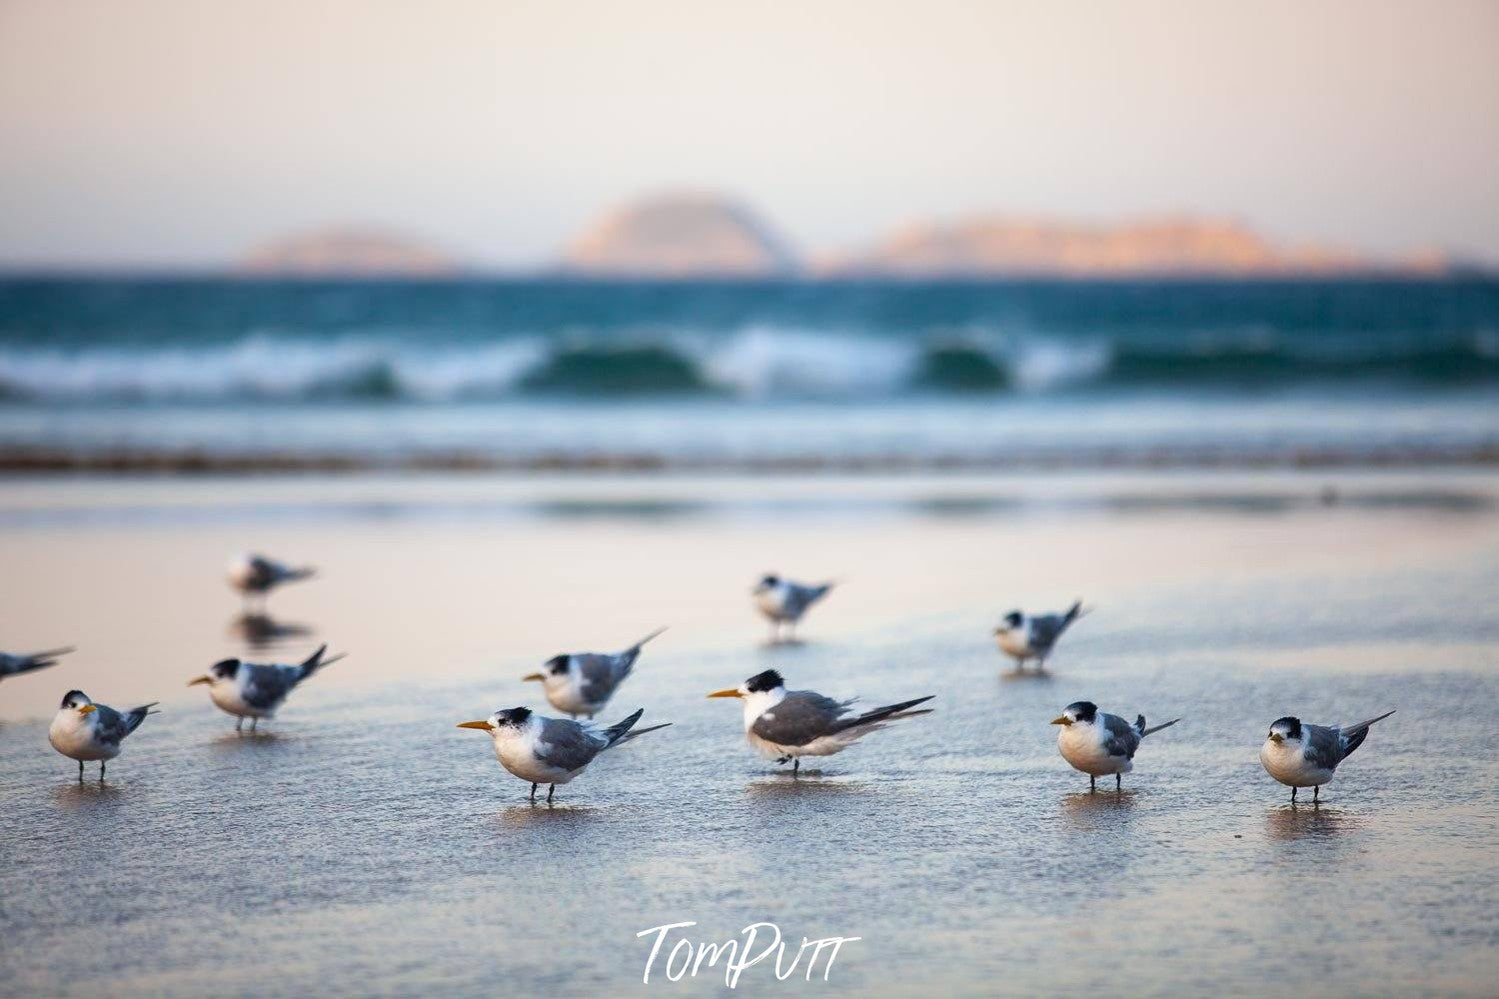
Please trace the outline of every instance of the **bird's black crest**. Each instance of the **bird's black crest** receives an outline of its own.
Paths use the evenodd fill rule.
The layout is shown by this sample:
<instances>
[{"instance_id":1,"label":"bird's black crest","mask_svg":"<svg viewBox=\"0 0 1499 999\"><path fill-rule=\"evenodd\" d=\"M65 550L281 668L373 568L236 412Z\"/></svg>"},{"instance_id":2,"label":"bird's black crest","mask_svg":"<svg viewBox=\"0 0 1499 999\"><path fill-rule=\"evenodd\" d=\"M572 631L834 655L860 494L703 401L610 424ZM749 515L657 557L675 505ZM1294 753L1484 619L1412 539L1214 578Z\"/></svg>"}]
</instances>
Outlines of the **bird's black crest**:
<instances>
[{"instance_id":1,"label":"bird's black crest","mask_svg":"<svg viewBox=\"0 0 1499 999\"><path fill-rule=\"evenodd\" d=\"M1080 701L1069 704L1065 710L1071 712L1080 721L1091 723L1095 721L1097 713L1097 707L1094 703L1087 701Z\"/></svg>"},{"instance_id":2,"label":"bird's black crest","mask_svg":"<svg viewBox=\"0 0 1499 999\"><path fill-rule=\"evenodd\" d=\"M750 692L763 692L784 686L784 680L777 670L770 669L762 672L748 679L745 685Z\"/></svg>"},{"instance_id":3,"label":"bird's black crest","mask_svg":"<svg viewBox=\"0 0 1499 999\"><path fill-rule=\"evenodd\" d=\"M236 658L229 658L217 662L212 665L209 670L210 673L220 678L229 678L235 676L241 664L240 660Z\"/></svg>"},{"instance_id":4,"label":"bird's black crest","mask_svg":"<svg viewBox=\"0 0 1499 999\"><path fill-rule=\"evenodd\" d=\"M1003 619L1004 623L1011 628L1019 627L1022 623L1023 617L1022 613L1018 610L1008 613Z\"/></svg>"},{"instance_id":5,"label":"bird's black crest","mask_svg":"<svg viewBox=\"0 0 1499 999\"><path fill-rule=\"evenodd\" d=\"M568 668L569 656L565 654L560 654L549 659L545 664L546 670L554 675L566 673Z\"/></svg>"},{"instance_id":6,"label":"bird's black crest","mask_svg":"<svg viewBox=\"0 0 1499 999\"><path fill-rule=\"evenodd\" d=\"M88 701L88 696L79 690L71 690L64 696L59 707L64 708L77 706L74 702L76 697L78 703L84 703Z\"/></svg>"},{"instance_id":7,"label":"bird's black crest","mask_svg":"<svg viewBox=\"0 0 1499 999\"><path fill-rule=\"evenodd\" d=\"M760 582L762 586L768 586L773 587L779 585L779 577L775 574L767 574L761 578Z\"/></svg>"},{"instance_id":8,"label":"bird's black crest","mask_svg":"<svg viewBox=\"0 0 1499 999\"><path fill-rule=\"evenodd\" d=\"M518 707L496 713L500 724L505 725L522 726L531 716L533 711L524 707Z\"/></svg>"},{"instance_id":9,"label":"bird's black crest","mask_svg":"<svg viewBox=\"0 0 1499 999\"><path fill-rule=\"evenodd\" d=\"M1299 740L1302 736L1302 727L1299 719L1293 716L1285 716L1272 723L1271 730L1280 725L1287 730L1287 737L1294 740Z\"/></svg>"}]
</instances>

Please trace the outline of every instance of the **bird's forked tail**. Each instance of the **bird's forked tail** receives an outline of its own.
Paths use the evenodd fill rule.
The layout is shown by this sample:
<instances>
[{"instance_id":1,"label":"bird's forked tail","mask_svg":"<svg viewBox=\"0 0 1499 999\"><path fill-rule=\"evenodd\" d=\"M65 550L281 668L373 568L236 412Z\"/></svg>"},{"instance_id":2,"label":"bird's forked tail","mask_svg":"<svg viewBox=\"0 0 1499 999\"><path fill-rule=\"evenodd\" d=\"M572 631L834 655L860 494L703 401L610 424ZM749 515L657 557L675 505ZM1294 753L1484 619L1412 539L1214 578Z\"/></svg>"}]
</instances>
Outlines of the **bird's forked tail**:
<instances>
[{"instance_id":1,"label":"bird's forked tail","mask_svg":"<svg viewBox=\"0 0 1499 999\"><path fill-rule=\"evenodd\" d=\"M346 657L347 653L343 653L324 659L323 656L327 648L326 642L300 664L301 674L299 679L304 680L312 676L322 669Z\"/></svg>"},{"instance_id":2,"label":"bird's forked tail","mask_svg":"<svg viewBox=\"0 0 1499 999\"><path fill-rule=\"evenodd\" d=\"M1345 757L1353 753L1363 742L1366 738L1370 727L1375 723L1392 715L1396 711L1392 710L1379 716L1348 726L1340 726L1340 731L1344 740L1343 755Z\"/></svg>"},{"instance_id":3,"label":"bird's forked tail","mask_svg":"<svg viewBox=\"0 0 1499 999\"><path fill-rule=\"evenodd\" d=\"M1170 727L1178 723L1182 718L1174 719L1162 724L1147 728L1145 716L1142 714L1138 716L1134 727L1141 738Z\"/></svg>"},{"instance_id":4,"label":"bird's forked tail","mask_svg":"<svg viewBox=\"0 0 1499 999\"><path fill-rule=\"evenodd\" d=\"M641 708L614 725L603 730L602 734L608 739L607 748L627 742L644 734L669 726L671 722L632 731L633 727L643 714L644 709Z\"/></svg>"},{"instance_id":5,"label":"bird's forked tail","mask_svg":"<svg viewBox=\"0 0 1499 999\"><path fill-rule=\"evenodd\" d=\"M149 715L161 712L149 710L157 706L158 702L152 702L132 709L124 714L127 734L134 731L145 719Z\"/></svg>"},{"instance_id":6,"label":"bird's forked tail","mask_svg":"<svg viewBox=\"0 0 1499 999\"><path fill-rule=\"evenodd\" d=\"M631 645L626 652L638 652L643 646L663 633L667 630L669 626L663 626L656 629Z\"/></svg>"}]
</instances>

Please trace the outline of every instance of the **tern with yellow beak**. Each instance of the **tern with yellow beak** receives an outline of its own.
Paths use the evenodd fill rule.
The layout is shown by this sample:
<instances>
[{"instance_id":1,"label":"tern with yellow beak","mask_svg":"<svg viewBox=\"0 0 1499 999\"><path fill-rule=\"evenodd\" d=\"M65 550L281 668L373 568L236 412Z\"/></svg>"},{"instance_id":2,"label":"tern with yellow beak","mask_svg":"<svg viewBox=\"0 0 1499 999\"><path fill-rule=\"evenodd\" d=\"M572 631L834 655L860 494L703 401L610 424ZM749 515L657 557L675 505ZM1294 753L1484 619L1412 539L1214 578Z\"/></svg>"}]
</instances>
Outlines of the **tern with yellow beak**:
<instances>
[{"instance_id":1,"label":"tern with yellow beak","mask_svg":"<svg viewBox=\"0 0 1499 999\"><path fill-rule=\"evenodd\" d=\"M548 660L542 671L529 674L523 680L543 682L546 699L555 708L575 718L585 714L590 720L603 709L620 685L630 674L640 654L642 646L664 632L666 628L662 626L620 653L577 653L557 655Z\"/></svg>"},{"instance_id":2,"label":"tern with yellow beak","mask_svg":"<svg viewBox=\"0 0 1499 999\"><path fill-rule=\"evenodd\" d=\"M189 686L208 684L211 699L216 706L237 718L236 731L242 730L244 718L250 718L253 732L261 718L271 718L295 687L327 666L344 658L344 654L323 658L327 647L325 643L300 664L254 664L231 658L214 663L204 675L189 681Z\"/></svg>"},{"instance_id":3,"label":"tern with yellow beak","mask_svg":"<svg viewBox=\"0 0 1499 999\"><path fill-rule=\"evenodd\" d=\"M1304 723L1294 716L1281 717L1272 724L1260 752L1262 766L1274 779L1292 788L1291 802L1294 806L1299 787L1312 786L1314 790L1314 804L1319 803L1319 786L1332 780L1336 768L1365 741L1371 725L1392 715L1393 711L1349 726L1323 726Z\"/></svg>"},{"instance_id":4,"label":"tern with yellow beak","mask_svg":"<svg viewBox=\"0 0 1499 999\"><path fill-rule=\"evenodd\" d=\"M524 707L496 711L486 719L459 723L457 727L487 732L492 737L495 755L506 771L531 783L530 801L534 801L538 786L543 783L550 785L546 801L552 802L556 785L569 783L584 771L600 753L645 734L666 727L669 723L631 731L644 712L639 709L615 725L602 729L587 723L541 716Z\"/></svg>"},{"instance_id":5,"label":"tern with yellow beak","mask_svg":"<svg viewBox=\"0 0 1499 999\"><path fill-rule=\"evenodd\" d=\"M1058 746L1062 756L1074 768L1090 776L1090 791L1096 790L1096 777L1112 774L1116 777L1116 791L1122 788L1122 774L1132 771L1135 752L1144 737L1178 723L1179 718L1147 729L1144 716L1139 714L1133 726L1118 716L1101 712L1090 701L1078 701L1067 706L1062 715L1052 720L1051 724L1063 726L1058 736Z\"/></svg>"},{"instance_id":6,"label":"tern with yellow beak","mask_svg":"<svg viewBox=\"0 0 1499 999\"><path fill-rule=\"evenodd\" d=\"M743 718L747 741L762 754L780 764L791 762L796 775L801 756L828 756L840 752L859 739L891 721L930 713L931 709L909 710L935 697L930 695L878 708L856 715L850 713L854 699L839 701L808 690L787 691L782 675L774 670L767 670L748 679L741 686L709 693L708 698L737 698L743 701Z\"/></svg>"},{"instance_id":7,"label":"tern with yellow beak","mask_svg":"<svg viewBox=\"0 0 1499 999\"><path fill-rule=\"evenodd\" d=\"M120 755L122 741L144 721L156 702L140 706L123 713L102 704L97 704L81 691L73 690L66 694L49 728L49 741L55 750L79 762L79 782L84 778L84 761L100 761L100 782L104 780L106 762Z\"/></svg>"}]
</instances>

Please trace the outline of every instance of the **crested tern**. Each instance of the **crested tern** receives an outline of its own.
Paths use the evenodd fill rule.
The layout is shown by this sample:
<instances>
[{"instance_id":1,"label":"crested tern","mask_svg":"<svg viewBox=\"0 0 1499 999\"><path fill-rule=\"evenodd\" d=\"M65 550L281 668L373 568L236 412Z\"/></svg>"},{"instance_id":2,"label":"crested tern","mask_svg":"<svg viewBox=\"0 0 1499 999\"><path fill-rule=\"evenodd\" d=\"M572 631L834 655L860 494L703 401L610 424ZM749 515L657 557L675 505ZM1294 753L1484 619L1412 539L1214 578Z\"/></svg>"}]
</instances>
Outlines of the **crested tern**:
<instances>
[{"instance_id":1,"label":"crested tern","mask_svg":"<svg viewBox=\"0 0 1499 999\"><path fill-rule=\"evenodd\" d=\"M799 771L800 756L832 756L889 721L931 713L931 709L909 710L935 697L931 695L877 708L858 714L851 714L852 699L839 701L809 690L788 691L780 673L772 669L751 677L739 686L709 693L708 698L737 698L743 700L743 718L747 741L761 754L781 764L792 761L794 774Z\"/></svg>"},{"instance_id":2,"label":"crested tern","mask_svg":"<svg viewBox=\"0 0 1499 999\"><path fill-rule=\"evenodd\" d=\"M771 623L771 642L781 641L783 628L790 631L789 637L794 637L796 625L812 604L823 598L836 583L830 581L816 585L799 584L773 573L762 577L751 592L758 610Z\"/></svg>"},{"instance_id":3,"label":"crested tern","mask_svg":"<svg viewBox=\"0 0 1499 999\"><path fill-rule=\"evenodd\" d=\"M1135 752L1144 737L1176 724L1179 718L1147 729L1144 715L1138 715L1133 726L1118 716L1101 712L1090 701L1078 701L1067 706L1062 715L1052 720L1051 724L1063 726L1058 736L1058 746L1061 754L1072 767L1090 776L1090 791L1096 790L1096 777L1112 774L1116 777L1116 791L1122 787L1122 774L1132 771Z\"/></svg>"},{"instance_id":4,"label":"crested tern","mask_svg":"<svg viewBox=\"0 0 1499 999\"><path fill-rule=\"evenodd\" d=\"M60 656L75 651L74 647L61 647L30 653L8 653L0 652L0 679L49 667L56 664Z\"/></svg>"},{"instance_id":5,"label":"crested tern","mask_svg":"<svg viewBox=\"0 0 1499 999\"><path fill-rule=\"evenodd\" d=\"M1037 670L1043 670L1055 644L1072 623L1084 614L1081 601L1076 601L1065 613L1030 616L1017 609L1007 614L993 633L1000 651L1016 660L1016 670L1023 669L1027 659L1037 660Z\"/></svg>"},{"instance_id":6,"label":"crested tern","mask_svg":"<svg viewBox=\"0 0 1499 999\"><path fill-rule=\"evenodd\" d=\"M555 708L575 718L584 714L590 719L605 707L617 688L630 674L643 646L666 630L664 626L652 632L620 653L583 653L559 654L546 662L542 671L529 674L522 680L543 682L546 699Z\"/></svg>"},{"instance_id":7,"label":"crested tern","mask_svg":"<svg viewBox=\"0 0 1499 999\"><path fill-rule=\"evenodd\" d=\"M120 755L122 740L135 730L149 714L160 713L151 710L157 702L146 704L122 713L108 706L94 702L80 690L71 690L65 696L49 727L49 742L56 751L79 762L79 782L84 777L84 761L100 761L100 782L104 780L106 762Z\"/></svg>"},{"instance_id":8,"label":"crested tern","mask_svg":"<svg viewBox=\"0 0 1499 999\"><path fill-rule=\"evenodd\" d=\"M496 758L506 771L531 783L530 800L534 801L538 785L549 784L547 803L552 802L556 785L569 783L584 771L600 753L645 734L667 727L671 722L632 731L645 709L639 709L613 726L602 729L586 722L541 716L523 706L495 712L486 719L459 723L456 727L484 731L492 736Z\"/></svg>"},{"instance_id":9,"label":"crested tern","mask_svg":"<svg viewBox=\"0 0 1499 999\"><path fill-rule=\"evenodd\" d=\"M1292 789L1291 801L1294 805L1299 787L1312 786L1314 790L1314 804L1319 802L1319 786L1332 780L1336 767L1363 743L1371 725L1393 714L1393 710L1376 717L1348 726L1322 726L1302 722L1294 716L1283 717L1273 722L1260 752L1260 759L1264 768L1273 778Z\"/></svg>"},{"instance_id":10,"label":"crested tern","mask_svg":"<svg viewBox=\"0 0 1499 999\"><path fill-rule=\"evenodd\" d=\"M324 659L325 643L298 665L246 663L236 658L224 659L213 664L205 674L189 681L188 686L207 684L212 702L225 712L237 717L236 731L241 731L244 718L250 718L254 732L260 718L271 718L295 687L325 667L343 658L345 653Z\"/></svg>"},{"instance_id":11,"label":"crested tern","mask_svg":"<svg viewBox=\"0 0 1499 999\"><path fill-rule=\"evenodd\" d=\"M312 567L293 567L257 554L247 553L234 557L228 568L228 579L230 586L240 592L247 604L257 595L263 612L266 599L271 590L284 584L311 578L318 571Z\"/></svg>"}]
</instances>

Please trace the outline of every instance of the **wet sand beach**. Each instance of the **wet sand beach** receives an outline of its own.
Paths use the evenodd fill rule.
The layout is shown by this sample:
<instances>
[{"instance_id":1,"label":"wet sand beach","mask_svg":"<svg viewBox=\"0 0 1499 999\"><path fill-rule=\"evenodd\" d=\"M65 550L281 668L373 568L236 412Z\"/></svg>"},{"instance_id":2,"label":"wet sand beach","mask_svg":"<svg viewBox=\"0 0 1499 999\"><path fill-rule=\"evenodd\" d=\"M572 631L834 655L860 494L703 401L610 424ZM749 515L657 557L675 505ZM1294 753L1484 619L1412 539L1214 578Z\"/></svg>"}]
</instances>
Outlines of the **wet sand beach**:
<instances>
[{"instance_id":1,"label":"wet sand beach","mask_svg":"<svg viewBox=\"0 0 1499 999\"><path fill-rule=\"evenodd\" d=\"M1190 993L1490 994L1499 963L1499 765L1492 750L1499 655L1499 482L1485 472L1062 475L911 478L321 477L270 479L11 479L0 494L0 633L9 647L79 646L61 667L0 683L0 941L0 993L369 994L634 991L723 992L722 970L641 986L652 926L694 920L688 940L722 942L764 919L791 939L850 936L822 989L870 994ZM661 624L672 629L652 644L601 721L645 707L644 723L674 723L608 755L544 806L496 764L488 740L453 725L514 704L546 709L524 676L556 652L619 648ZM745 745L738 706L703 696L772 666L797 686L878 703L935 693L934 714L891 726L794 780ZM350 656L307 685L256 736L242 735L188 680L225 655L298 659L324 640ZM1263 773L1256 754L1271 720L1350 721L1392 709L1311 809ZM1146 741L1122 790L1097 793L1057 755L1052 716L1082 697L1120 715L1184 721ZM162 700L100 784L47 747L46 720L72 686L116 707ZM1091 607L1040 677L1015 675L989 635L1007 609L1060 609L1078 596ZM273 629L247 625L222 576L229 555L248 548L322 567L321 577L272 595ZM804 621L802 643L768 648L747 589L766 570L841 583ZM767 962L745 970L736 990L756 996L814 987L800 973L782 983Z\"/></svg>"}]
</instances>

